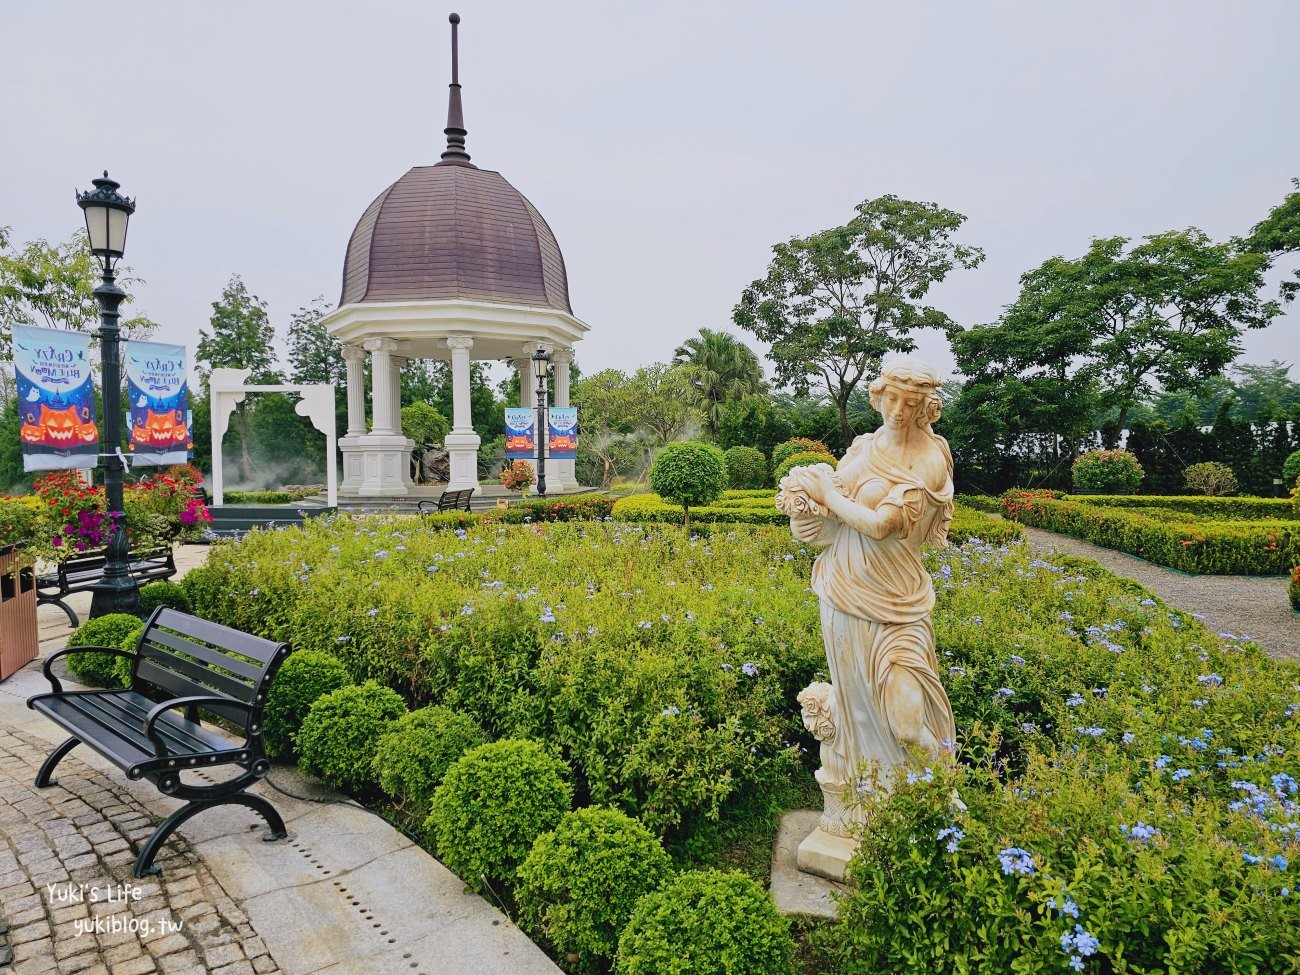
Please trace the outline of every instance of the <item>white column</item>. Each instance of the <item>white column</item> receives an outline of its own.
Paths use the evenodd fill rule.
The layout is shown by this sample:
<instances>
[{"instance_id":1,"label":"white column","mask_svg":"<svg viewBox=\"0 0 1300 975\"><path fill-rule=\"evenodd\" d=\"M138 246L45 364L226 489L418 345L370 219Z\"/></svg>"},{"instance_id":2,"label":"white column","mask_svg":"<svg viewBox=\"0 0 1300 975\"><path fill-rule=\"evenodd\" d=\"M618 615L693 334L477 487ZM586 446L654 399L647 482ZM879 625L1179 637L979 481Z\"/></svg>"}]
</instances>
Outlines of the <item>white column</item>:
<instances>
[{"instance_id":1,"label":"white column","mask_svg":"<svg viewBox=\"0 0 1300 975\"><path fill-rule=\"evenodd\" d=\"M575 355L572 348L559 348L552 353L552 361L554 368L554 406L559 407L570 407L570 366ZM576 459L556 459L547 463L548 475L548 492L563 493L574 491L579 487L576 475Z\"/></svg>"},{"instance_id":2,"label":"white column","mask_svg":"<svg viewBox=\"0 0 1300 975\"><path fill-rule=\"evenodd\" d=\"M481 440L473 430L471 408L471 353L474 343L473 337L468 335L452 335L445 340L451 355L453 390L453 407L452 430L446 437L445 443L449 456L451 470L447 490L461 490L467 488L478 488L478 448Z\"/></svg>"},{"instance_id":3,"label":"white column","mask_svg":"<svg viewBox=\"0 0 1300 975\"><path fill-rule=\"evenodd\" d=\"M397 432L393 427L393 402L394 398L393 381L394 373L391 362L391 356L398 346L393 339L380 338L366 340L363 347L371 353L372 399L372 434L393 436Z\"/></svg>"},{"instance_id":4,"label":"white column","mask_svg":"<svg viewBox=\"0 0 1300 975\"><path fill-rule=\"evenodd\" d=\"M364 364L367 352L359 346L345 345L342 350L346 371L348 418L347 436L363 435L366 431Z\"/></svg>"},{"instance_id":5,"label":"white column","mask_svg":"<svg viewBox=\"0 0 1300 975\"><path fill-rule=\"evenodd\" d=\"M398 434L402 433L401 420L401 371L409 359L401 356L392 356L390 360L392 371L391 379L392 399L392 423L394 431Z\"/></svg>"},{"instance_id":6,"label":"white column","mask_svg":"<svg viewBox=\"0 0 1300 975\"><path fill-rule=\"evenodd\" d=\"M574 352L571 348L556 349L552 355L555 377L555 407L570 407L570 367L574 358Z\"/></svg>"}]
</instances>

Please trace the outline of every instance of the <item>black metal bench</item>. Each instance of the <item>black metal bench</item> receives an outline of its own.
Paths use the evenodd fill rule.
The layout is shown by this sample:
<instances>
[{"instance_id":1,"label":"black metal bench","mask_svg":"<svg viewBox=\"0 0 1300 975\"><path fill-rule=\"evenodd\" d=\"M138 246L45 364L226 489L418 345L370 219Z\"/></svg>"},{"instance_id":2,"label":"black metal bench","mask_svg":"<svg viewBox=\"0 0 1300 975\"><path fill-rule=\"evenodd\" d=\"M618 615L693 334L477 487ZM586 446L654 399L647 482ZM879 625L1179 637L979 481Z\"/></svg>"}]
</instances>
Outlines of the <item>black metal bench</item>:
<instances>
[{"instance_id":1,"label":"black metal bench","mask_svg":"<svg viewBox=\"0 0 1300 975\"><path fill-rule=\"evenodd\" d=\"M56 605L63 610L74 628L79 626L79 617L64 600L74 593L93 591L102 580L108 557L104 548L71 555L59 562L55 572L40 575L37 579L37 606L47 603ZM139 550L132 550L130 554L129 572L139 586L151 581L168 579L177 573L171 544Z\"/></svg>"},{"instance_id":2,"label":"black metal bench","mask_svg":"<svg viewBox=\"0 0 1300 975\"><path fill-rule=\"evenodd\" d=\"M452 491L444 491L437 501L425 500L418 503L417 508L420 514L462 509L468 513L471 509L471 497L476 489L471 488Z\"/></svg>"},{"instance_id":3,"label":"black metal bench","mask_svg":"<svg viewBox=\"0 0 1300 975\"><path fill-rule=\"evenodd\" d=\"M71 647L47 657L43 669L53 692L29 697L27 704L72 734L47 757L34 782L39 789L56 784L51 776L59 762L78 744L86 744L122 770L130 780L148 779L164 794L187 802L163 821L139 851L134 870L136 878L159 871L152 863L163 842L185 821L207 809L222 804L244 805L259 813L270 827L267 842L287 836L283 820L266 799L242 791L266 775L270 767L263 745L263 712L269 685L289 651L287 645L260 638L161 606L150 616L134 653L115 648ZM50 666L64 655L94 651L126 656L133 662L129 689L65 691ZM181 779L181 772L205 770L231 764L244 771L225 781L191 784ZM245 740L238 744L200 723L199 708L241 728Z\"/></svg>"}]
</instances>

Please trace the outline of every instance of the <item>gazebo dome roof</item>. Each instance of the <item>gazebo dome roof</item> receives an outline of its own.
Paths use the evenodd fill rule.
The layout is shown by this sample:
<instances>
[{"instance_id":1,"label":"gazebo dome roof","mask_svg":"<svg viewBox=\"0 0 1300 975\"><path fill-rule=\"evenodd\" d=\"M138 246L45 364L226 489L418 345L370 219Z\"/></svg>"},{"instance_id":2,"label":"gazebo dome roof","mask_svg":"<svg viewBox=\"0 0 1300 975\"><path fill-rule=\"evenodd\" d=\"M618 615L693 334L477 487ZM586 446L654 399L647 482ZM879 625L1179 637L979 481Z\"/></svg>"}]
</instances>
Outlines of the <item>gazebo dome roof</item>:
<instances>
[{"instance_id":1,"label":"gazebo dome roof","mask_svg":"<svg viewBox=\"0 0 1300 975\"><path fill-rule=\"evenodd\" d=\"M552 231L536 208L498 172L479 169L468 162L461 135L459 148L450 145L440 164L414 167L384 191L367 207L351 236L345 258L340 306L362 302L464 299L553 308L571 315L564 259Z\"/></svg>"}]
</instances>

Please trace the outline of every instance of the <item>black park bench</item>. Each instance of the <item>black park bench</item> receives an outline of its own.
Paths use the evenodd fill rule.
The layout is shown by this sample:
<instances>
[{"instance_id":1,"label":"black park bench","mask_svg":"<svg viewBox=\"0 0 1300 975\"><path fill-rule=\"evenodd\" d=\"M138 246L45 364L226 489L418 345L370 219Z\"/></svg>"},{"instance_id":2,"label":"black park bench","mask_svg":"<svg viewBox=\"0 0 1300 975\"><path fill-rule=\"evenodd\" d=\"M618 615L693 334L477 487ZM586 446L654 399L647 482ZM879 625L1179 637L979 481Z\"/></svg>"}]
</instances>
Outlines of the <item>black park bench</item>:
<instances>
[{"instance_id":1,"label":"black park bench","mask_svg":"<svg viewBox=\"0 0 1300 975\"><path fill-rule=\"evenodd\" d=\"M37 605L48 603L56 605L63 610L74 628L79 626L78 616L64 600L72 594L94 590L103 579L107 556L106 548L71 554L57 564L56 571L37 576ZM171 544L164 544L154 547L131 551L128 571L138 585L157 580L166 580L177 573Z\"/></svg>"},{"instance_id":2,"label":"black park bench","mask_svg":"<svg viewBox=\"0 0 1300 975\"><path fill-rule=\"evenodd\" d=\"M53 691L28 698L27 704L72 734L47 757L34 782L39 789L56 784L51 776L59 762L76 746L83 743L120 768L130 780L149 779L164 795L187 801L160 824L139 851L134 870L136 878L159 872L152 862L165 840L185 821L211 807L226 804L245 805L260 814L270 827L267 842L287 836L283 820L266 799L243 791L268 773L269 765L263 745L263 712L270 683L289 651L287 646L161 606L150 616L134 652L102 647L70 647L46 658L43 669ZM50 667L61 656L98 651L132 659L129 689L65 691ZM198 785L181 780L184 773L232 765L244 770L225 781ZM199 722L199 708L241 729L243 742L233 741Z\"/></svg>"},{"instance_id":3,"label":"black park bench","mask_svg":"<svg viewBox=\"0 0 1300 975\"><path fill-rule=\"evenodd\" d=\"M461 509L467 512L471 511L471 497L474 492L472 488L453 491L444 491L437 501L425 500L418 503L417 508L420 514L424 514ZM426 509L426 505L431 507Z\"/></svg>"}]
</instances>

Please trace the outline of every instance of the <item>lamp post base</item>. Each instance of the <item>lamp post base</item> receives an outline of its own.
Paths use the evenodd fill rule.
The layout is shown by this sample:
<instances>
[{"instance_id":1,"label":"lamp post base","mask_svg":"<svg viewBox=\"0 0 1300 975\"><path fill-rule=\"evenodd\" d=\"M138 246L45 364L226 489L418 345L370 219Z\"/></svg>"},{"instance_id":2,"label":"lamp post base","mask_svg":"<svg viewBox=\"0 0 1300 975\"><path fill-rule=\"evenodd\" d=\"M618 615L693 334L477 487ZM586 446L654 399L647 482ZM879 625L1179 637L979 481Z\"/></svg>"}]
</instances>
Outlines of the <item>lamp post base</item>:
<instances>
[{"instance_id":1,"label":"lamp post base","mask_svg":"<svg viewBox=\"0 0 1300 975\"><path fill-rule=\"evenodd\" d=\"M89 615L91 619L114 613L125 613L139 616L141 607L138 583L129 574L121 578L110 580L108 579L94 587Z\"/></svg>"}]
</instances>

